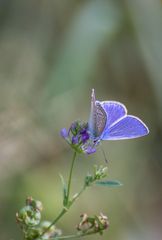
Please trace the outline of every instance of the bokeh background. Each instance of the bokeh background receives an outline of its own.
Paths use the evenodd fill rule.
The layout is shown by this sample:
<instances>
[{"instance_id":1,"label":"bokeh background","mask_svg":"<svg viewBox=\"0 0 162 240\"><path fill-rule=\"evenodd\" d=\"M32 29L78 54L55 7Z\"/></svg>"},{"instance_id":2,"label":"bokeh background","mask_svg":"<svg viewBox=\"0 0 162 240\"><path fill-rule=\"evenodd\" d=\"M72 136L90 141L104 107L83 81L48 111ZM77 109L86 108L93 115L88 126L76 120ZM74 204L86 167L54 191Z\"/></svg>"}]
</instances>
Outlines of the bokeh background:
<instances>
[{"instance_id":1,"label":"bokeh background","mask_svg":"<svg viewBox=\"0 0 162 240\"><path fill-rule=\"evenodd\" d=\"M129 113L140 117L149 126L150 132L149 136L139 139L109 142L104 142L103 147L109 160L108 166L110 179L117 179L124 183L123 187L110 189L95 187L86 192L75 204L67 215L58 223L58 227L62 229L64 234L69 234L75 232L75 227L79 220L79 215L83 212L90 214L95 214L101 211L109 216L110 227L101 239L126 240L161 240L162 230L162 88L162 2L158 0L120 0L77 0L27 0L0 0L0 7L0 239L9 240L23 239L20 230L15 221L15 214L17 210L24 206L25 197L31 196L42 201L44 206L43 218L51 220L60 212L62 197L62 192L59 172L67 178L72 152L60 136L59 132L62 127L68 127L73 120L78 119L87 120L89 114L91 89L95 88L98 100L115 100L123 102L129 108ZM81 156L77 159L73 183L74 193L81 186L85 174L96 164L105 164L102 152L98 151L94 156ZM100 236L92 236L85 239L100 239Z\"/></svg>"}]
</instances>

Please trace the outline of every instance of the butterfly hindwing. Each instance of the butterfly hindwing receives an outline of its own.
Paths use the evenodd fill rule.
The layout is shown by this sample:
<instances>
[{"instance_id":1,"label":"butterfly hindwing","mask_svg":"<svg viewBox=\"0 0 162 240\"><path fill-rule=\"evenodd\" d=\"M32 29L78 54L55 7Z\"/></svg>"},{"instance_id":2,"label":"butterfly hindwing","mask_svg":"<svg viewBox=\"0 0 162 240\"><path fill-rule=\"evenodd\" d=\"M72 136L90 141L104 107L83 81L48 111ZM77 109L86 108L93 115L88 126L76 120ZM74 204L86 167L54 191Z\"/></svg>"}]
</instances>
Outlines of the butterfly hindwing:
<instances>
[{"instance_id":1,"label":"butterfly hindwing","mask_svg":"<svg viewBox=\"0 0 162 240\"><path fill-rule=\"evenodd\" d=\"M140 137L148 134L149 132L149 131L146 125L138 118L134 116L128 115L124 117L123 117L109 128L107 128L103 134L102 140L113 140L128 139Z\"/></svg>"}]
</instances>

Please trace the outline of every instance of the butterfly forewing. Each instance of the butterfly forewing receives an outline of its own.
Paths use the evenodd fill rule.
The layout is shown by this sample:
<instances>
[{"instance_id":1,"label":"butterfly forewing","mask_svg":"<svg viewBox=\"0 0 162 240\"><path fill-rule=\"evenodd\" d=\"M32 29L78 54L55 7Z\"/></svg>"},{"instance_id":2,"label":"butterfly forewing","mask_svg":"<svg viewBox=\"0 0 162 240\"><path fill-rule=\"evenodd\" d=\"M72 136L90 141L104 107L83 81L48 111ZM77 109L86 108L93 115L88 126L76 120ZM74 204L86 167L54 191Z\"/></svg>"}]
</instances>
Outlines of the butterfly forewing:
<instances>
[{"instance_id":1,"label":"butterfly forewing","mask_svg":"<svg viewBox=\"0 0 162 240\"><path fill-rule=\"evenodd\" d=\"M94 123L94 135L95 137L99 137L102 133L106 125L107 119L107 118L106 114L104 110L100 104L96 102L95 106L94 121L95 125Z\"/></svg>"}]
</instances>

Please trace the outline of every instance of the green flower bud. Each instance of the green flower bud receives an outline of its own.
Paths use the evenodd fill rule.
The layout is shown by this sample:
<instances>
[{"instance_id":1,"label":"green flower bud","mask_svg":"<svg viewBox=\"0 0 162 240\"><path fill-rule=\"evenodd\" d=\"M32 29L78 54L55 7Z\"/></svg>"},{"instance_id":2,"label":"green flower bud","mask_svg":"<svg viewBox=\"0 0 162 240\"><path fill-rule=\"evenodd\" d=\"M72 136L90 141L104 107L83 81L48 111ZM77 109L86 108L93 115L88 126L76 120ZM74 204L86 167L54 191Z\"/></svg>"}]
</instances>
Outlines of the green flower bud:
<instances>
[{"instance_id":1,"label":"green flower bud","mask_svg":"<svg viewBox=\"0 0 162 240\"><path fill-rule=\"evenodd\" d=\"M85 185L88 186L92 183L94 182L94 177L92 175L88 173L86 177L85 178Z\"/></svg>"},{"instance_id":2,"label":"green flower bud","mask_svg":"<svg viewBox=\"0 0 162 240\"><path fill-rule=\"evenodd\" d=\"M85 186L89 186L97 181L102 179L106 177L106 175L107 167L99 166L98 168L95 164L94 169L94 173L92 174L88 173L86 177L85 178Z\"/></svg>"},{"instance_id":3,"label":"green flower bud","mask_svg":"<svg viewBox=\"0 0 162 240\"><path fill-rule=\"evenodd\" d=\"M107 167L99 166L100 167L95 166L95 177L94 175L95 180L99 180L105 178L107 174L106 175L107 169Z\"/></svg>"},{"instance_id":4,"label":"green flower bud","mask_svg":"<svg viewBox=\"0 0 162 240\"><path fill-rule=\"evenodd\" d=\"M35 209L31 206L26 206L20 210L19 213L16 214L16 218L19 224L20 223L25 224L25 225L30 226L35 226L39 224L41 219L41 215L39 211Z\"/></svg>"},{"instance_id":5,"label":"green flower bud","mask_svg":"<svg viewBox=\"0 0 162 240\"><path fill-rule=\"evenodd\" d=\"M32 197L28 197L26 200L26 204L27 206L31 206L35 209L41 211L43 210L43 206L42 203L38 200L34 200Z\"/></svg>"},{"instance_id":6,"label":"green flower bud","mask_svg":"<svg viewBox=\"0 0 162 240\"><path fill-rule=\"evenodd\" d=\"M39 235L40 237L40 233L41 233L39 228L29 228L27 232L26 233L26 238L25 239L29 240L38 239Z\"/></svg>"}]
</instances>

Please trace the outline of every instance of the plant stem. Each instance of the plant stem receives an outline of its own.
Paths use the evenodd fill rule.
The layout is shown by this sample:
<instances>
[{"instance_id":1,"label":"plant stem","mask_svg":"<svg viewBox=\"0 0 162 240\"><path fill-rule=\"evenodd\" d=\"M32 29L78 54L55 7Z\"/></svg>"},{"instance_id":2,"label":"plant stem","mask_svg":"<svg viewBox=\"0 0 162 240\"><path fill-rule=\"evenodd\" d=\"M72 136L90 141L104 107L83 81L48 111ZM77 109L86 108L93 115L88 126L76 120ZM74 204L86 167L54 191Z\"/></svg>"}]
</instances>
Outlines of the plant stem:
<instances>
[{"instance_id":1,"label":"plant stem","mask_svg":"<svg viewBox=\"0 0 162 240\"><path fill-rule=\"evenodd\" d=\"M66 204L68 205L69 201L70 191L71 185L72 175L74 164L76 157L76 152L75 150L73 157L71 166L70 171L68 183L67 196ZM47 232L48 232L49 229L57 222L58 222L59 219L68 211L68 207L66 208L65 206L61 211L60 213L53 221L45 230L39 237L41 237ZM72 204L69 205L69 206L70 207Z\"/></svg>"},{"instance_id":2,"label":"plant stem","mask_svg":"<svg viewBox=\"0 0 162 240\"><path fill-rule=\"evenodd\" d=\"M54 224L67 212L67 209L63 208L59 215L55 218L51 224L47 227L43 233L41 233L39 237L42 237Z\"/></svg>"},{"instance_id":3,"label":"plant stem","mask_svg":"<svg viewBox=\"0 0 162 240\"><path fill-rule=\"evenodd\" d=\"M72 199L69 205L69 207L77 200L86 188L86 186L82 187L82 188L78 194L76 194L75 198Z\"/></svg>"},{"instance_id":4,"label":"plant stem","mask_svg":"<svg viewBox=\"0 0 162 240\"><path fill-rule=\"evenodd\" d=\"M67 196L67 205L69 201L70 191L71 185L72 175L74 164L76 157L76 152L75 150L73 157L70 171L68 183Z\"/></svg>"},{"instance_id":5,"label":"plant stem","mask_svg":"<svg viewBox=\"0 0 162 240\"><path fill-rule=\"evenodd\" d=\"M71 239L75 239L83 237L94 234L98 233L96 231L92 231L87 233L75 234L71 235L63 236L52 238L49 239L51 240L60 240Z\"/></svg>"}]
</instances>

